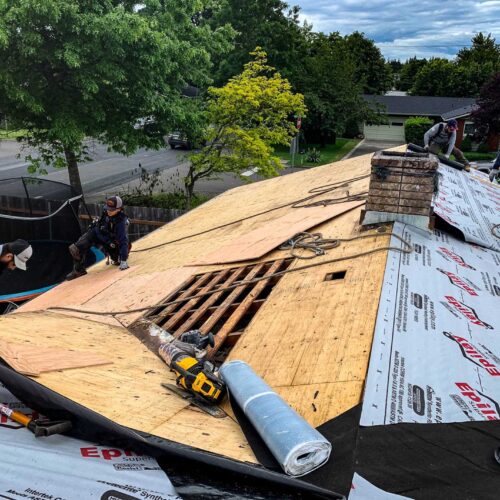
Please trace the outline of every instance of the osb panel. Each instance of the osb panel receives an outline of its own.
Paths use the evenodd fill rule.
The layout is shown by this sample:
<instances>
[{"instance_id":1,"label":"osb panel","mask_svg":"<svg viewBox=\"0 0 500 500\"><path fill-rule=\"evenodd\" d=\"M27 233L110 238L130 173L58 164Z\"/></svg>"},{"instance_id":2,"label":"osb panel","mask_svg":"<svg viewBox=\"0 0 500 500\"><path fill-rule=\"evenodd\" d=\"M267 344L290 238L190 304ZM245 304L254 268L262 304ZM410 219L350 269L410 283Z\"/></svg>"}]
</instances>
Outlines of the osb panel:
<instances>
[{"instance_id":1,"label":"osb panel","mask_svg":"<svg viewBox=\"0 0 500 500\"><path fill-rule=\"evenodd\" d=\"M205 441L201 438L214 419L205 420L198 410L192 409L180 397L166 392L160 384L165 383L175 384L175 377L161 360L141 344L139 340L122 328L116 328L90 321L67 317L51 313L35 313L0 316L0 339L23 345L80 349L112 359L113 365L88 367L41 374L36 381L62 395L123 425L187 444L209 451L217 452L216 441L222 443L221 453L226 455L224 446L236 450L227 456L256 462L251 454L242 452L249 447L238 425L230 418L219 419L211 428L214 436L212 441ZM178 416L181 411L184 420L194 426L199 422L198 431L182 432ZM26 331L26 324L32 325L30 331ZM167 422L173 417L172 426ZM201 437L199 443L195 436Z\"/></svg>"},{"instance_id":2,"label":"osb panel","mask_svg":"<svg viewBox=\"0 0 500 500\"><path fill-rule=\"evenodd\" d=\"M323 222L362 205L363 203L358 201L332 205L293 209L283 216L272 220L234 240L229 244L205 255L193 264L197 265L219 264L258 259L278 247L298 233L305 231Z\"/></svg>"},{"instance_id":3,"label":"osb panel","mask_svg":"<svg viewBox=\"0 0 500 500\"><path fill-rule=\"evenodd\" d=\"M317 427L326 422L347 411L359 403L359 395L363 391L364 383L356 381L319 384L298 385L290 387L275 387L275 390L288 402L290 406L307 420L312 426Z\"/></svg>"}]
</instances>

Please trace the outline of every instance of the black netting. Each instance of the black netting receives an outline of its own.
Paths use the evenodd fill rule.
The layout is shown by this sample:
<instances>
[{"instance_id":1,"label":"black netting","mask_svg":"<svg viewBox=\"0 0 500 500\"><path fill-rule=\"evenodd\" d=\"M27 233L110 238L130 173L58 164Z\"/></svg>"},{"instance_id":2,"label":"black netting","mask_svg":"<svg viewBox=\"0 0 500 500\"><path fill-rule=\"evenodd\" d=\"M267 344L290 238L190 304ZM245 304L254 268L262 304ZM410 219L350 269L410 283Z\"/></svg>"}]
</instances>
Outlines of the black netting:
<instances>
[{"instance_id":1,"label":"black netting","mask_svg":"<svg viewBox=\"0 0 500 500\"><path fill-rule=\"evenodd\" d=\"M71 268L72 262L67 249L68 245L80 237L82 230L78 216L82 200L69 185L42 179L26 178L0 180L0 244L12 241L19 238L29 241L33 247L35 253L28 263L28 270L25 272L18 270L11 272L5 272L0 275L0 297L11 294L28 292L56 284L62 281Z\"/></svg>"}]
</instances>

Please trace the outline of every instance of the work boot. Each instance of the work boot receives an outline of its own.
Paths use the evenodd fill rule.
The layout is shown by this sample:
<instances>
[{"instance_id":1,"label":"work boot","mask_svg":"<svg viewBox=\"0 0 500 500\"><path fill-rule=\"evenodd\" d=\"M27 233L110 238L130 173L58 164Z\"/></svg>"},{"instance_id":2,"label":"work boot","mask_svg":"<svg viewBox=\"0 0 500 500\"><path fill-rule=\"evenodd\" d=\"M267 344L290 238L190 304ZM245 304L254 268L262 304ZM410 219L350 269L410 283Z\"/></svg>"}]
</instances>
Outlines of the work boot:
<instances>
[{"instance_id":1,"label":"work boot","mask_svg":"<svg viewBox=\"0 0 500 500\"><path fill-rule=\"evenodd\" d=\"M81 256L80 252L78 248L75 244L71 244L68 249L72 257L75 261L79 261L81 260Z\"/></svg>"},{"instance_id":2,"label":"work boot","mask_svg":"<svg viewBox=\"0 0 500 500\"><path fill-rule=\"evenodd\" d=\"M78 278L87 274L87 271L84 269L75 269L69 273L66 277L67 282L68 281Z\"/></svg>"}]
</instances>

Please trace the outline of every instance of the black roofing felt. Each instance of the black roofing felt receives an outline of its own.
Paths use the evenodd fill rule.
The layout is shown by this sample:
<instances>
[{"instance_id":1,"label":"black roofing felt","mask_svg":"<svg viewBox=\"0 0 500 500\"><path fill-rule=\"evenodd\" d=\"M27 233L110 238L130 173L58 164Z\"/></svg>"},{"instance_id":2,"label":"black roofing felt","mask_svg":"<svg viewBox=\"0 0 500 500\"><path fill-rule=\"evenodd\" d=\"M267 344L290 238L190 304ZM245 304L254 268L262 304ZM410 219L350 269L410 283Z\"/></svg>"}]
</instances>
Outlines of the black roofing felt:
<instances>
[{"instance_id":1,"label":"black roofing felt","mask_svg":"<svg viewBox=\"0 0 500 500\"><path fill-rule=\"evenodd\" d=\"M378 104L384 107L383 112L387 114L396 115L427 116L436 116L443 117L456 110L461 110L466 107L474 105L476 101L474 98L442 97L416 96L400 96L364 95L365 100L374 107Z\"/></svg>"}]
</instances>

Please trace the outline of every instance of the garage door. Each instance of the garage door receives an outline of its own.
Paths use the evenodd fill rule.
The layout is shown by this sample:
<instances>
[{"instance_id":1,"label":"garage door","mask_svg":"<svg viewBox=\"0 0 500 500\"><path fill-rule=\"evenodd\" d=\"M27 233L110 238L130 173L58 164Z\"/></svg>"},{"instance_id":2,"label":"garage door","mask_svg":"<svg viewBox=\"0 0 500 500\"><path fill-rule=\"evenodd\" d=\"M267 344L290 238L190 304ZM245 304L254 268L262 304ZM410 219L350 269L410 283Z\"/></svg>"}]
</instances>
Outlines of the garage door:
<instances>
[{"instance_id":1,"label":"garage door","mask_svg":"<svg viewBox=\"0 0 500 500\"><path fill-rule=\"evenodd\" d=\"M377 140L398 141L402 143L406 142L405 141L404 130L404 125L403 121L390 121L388 125L364 125L364 135L366 139Z\"/></svg>"}]
</instances>

